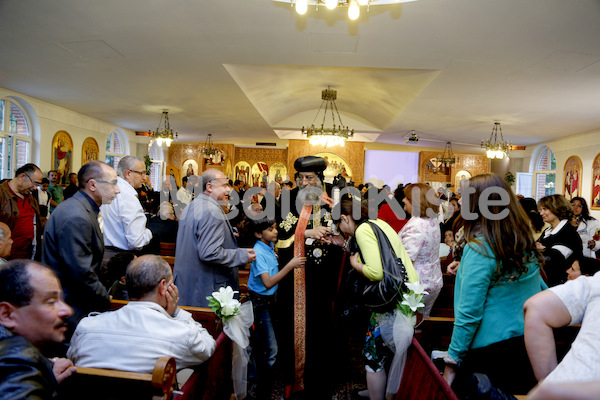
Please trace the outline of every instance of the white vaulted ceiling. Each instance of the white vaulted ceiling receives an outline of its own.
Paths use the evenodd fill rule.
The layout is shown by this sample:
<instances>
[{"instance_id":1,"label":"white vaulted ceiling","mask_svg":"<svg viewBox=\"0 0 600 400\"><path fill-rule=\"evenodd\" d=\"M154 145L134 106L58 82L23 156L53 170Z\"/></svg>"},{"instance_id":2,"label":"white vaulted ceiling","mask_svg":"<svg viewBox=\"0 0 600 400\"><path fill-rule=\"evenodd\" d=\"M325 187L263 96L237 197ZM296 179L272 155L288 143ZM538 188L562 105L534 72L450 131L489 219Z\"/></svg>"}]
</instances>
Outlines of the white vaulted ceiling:
<instances>
[{"instance_id":1,"label":"white vaulted ceiling","mask_svg":"<svg viewBox=\"0 0 600 400\"><path fill-rule=\"evenodd\" d=\"M348 21L345 8L331 12L322 7L299 17L289 5L268 0L0 0L0 86L136 131L155 129L163 107L170 110L171 125L180 133L180 141L202 141L211 132L215 141L242 144L276 141L281 138L300 138L299 128L312 124L321 102L321 90L329 86L338 91L337 105L344 123L355 129L359 140L404 144L407 133L414 128L424 141L441 148L445 141L476 146L490 134L494 121L501 121L505 137L517 145L530 145L554 138L600 130L600 1L592 0L424 0L396 5L372 6L355 22Z\"/></svg>"}]
</instances>

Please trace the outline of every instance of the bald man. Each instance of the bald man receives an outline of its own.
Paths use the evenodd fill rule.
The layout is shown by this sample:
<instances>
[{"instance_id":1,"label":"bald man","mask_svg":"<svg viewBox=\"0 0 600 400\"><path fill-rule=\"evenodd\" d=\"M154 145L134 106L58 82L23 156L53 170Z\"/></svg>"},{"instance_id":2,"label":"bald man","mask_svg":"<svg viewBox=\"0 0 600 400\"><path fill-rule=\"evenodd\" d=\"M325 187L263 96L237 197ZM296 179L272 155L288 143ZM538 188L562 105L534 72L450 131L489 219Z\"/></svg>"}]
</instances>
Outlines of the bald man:
<instances>
[{"instance_id":1,"label":"bald man","mask_svg":"<svg viewBox=\"0 0 600 400\"><path fill-rule=\"evenodd\" d=\"M227 203L230 190L229 181L222 171L214 169L209 169L202 174L200 178L202 193L184 209L180 219L176 244L176 253L174 269L175 283L179 289L181 305L208 307L207 297L222 287L231 286L234 291L239 290L239 281L238 268L243 266L257 258L253 249L239 248L231 226L228 219L221 206Z\"/></svg>"}]
</instances>

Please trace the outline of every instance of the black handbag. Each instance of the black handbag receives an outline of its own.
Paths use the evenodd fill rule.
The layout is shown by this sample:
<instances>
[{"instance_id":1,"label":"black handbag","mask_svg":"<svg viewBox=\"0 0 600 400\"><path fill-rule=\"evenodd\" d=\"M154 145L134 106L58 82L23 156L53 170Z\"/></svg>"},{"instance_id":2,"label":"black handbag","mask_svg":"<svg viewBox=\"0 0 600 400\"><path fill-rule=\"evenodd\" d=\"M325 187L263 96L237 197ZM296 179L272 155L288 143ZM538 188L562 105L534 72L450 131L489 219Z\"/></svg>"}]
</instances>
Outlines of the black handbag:
<instances>
[{"instance_id":1,"label":"black handbag","mask_svg":"<svg viewBox=\"0 0 600 400\"><path fill-rule=\"evenodd\" d=\"M406 290L405 284L408 280L405 266L402 261L396 254L386 234L374 223L367 221L373 230L378 242L383 270L383 279L366 285L363 291L363 297L364 303L372 312L383 313L393 310L402 299L402 292Z\"/></svg>"}]
</instances>

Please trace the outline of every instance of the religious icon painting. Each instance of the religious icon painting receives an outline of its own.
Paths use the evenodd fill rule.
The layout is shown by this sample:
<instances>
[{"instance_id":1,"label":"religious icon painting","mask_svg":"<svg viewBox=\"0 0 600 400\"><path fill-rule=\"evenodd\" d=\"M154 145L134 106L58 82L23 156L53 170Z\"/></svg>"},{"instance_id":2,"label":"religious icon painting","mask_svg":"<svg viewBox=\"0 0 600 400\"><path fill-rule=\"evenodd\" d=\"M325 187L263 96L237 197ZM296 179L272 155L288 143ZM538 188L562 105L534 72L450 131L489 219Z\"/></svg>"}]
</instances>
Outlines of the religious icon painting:
<instances>
[{"instance_id":1,"label":"religious icon painting","mask_svg":"<svg viewBox=\"0 0 600 400\"><path fill-rule=\"evenodd\" d=\"M287 168L284 164L280 162L275 162L277 163L273 163L269 169L268 180L269 182L274 181L280 184L284 181L289 179L287 172Z\"/></svg>"},{"instance_id":2,"label":"religious icon painting","mask_svg":"<svg viewBox=\"0 0 600 400\"><path fill-rule=\"evenodd\" d=\"M471 174L468 171L464 170L460 170L455 176L455 181L454 183L455 187L455 191L458 193L462 193L462 185L463 185L471 178Z\"/></svg>"},{"instance_id":3,"label":"religious icon painting","mask_svg":"<svg viewBox=\"0 0 600 400\"><path fill-rule=\"evenodd\" d=\"M580 197L581 195L582 167L582 163L580 158L576 156L572 156L567 159L564 169L563 193L564 197L570 202L573 197Z\"/></svg>"},{"instance_id":4,"label":"religious icon painting","mask_svg":"<svg viewBox=\"0 0 600 400\"><path fill-rule=\"evenodd\" d=\"M236 163L234 167L235 180L241 180L239 181L249 184L247 185L252 185L251 176L250 177L251 169L250 164L244 161L239 161L241 162Z\"/></svg>"},{"instance_id":5,"label":"religious icon painting","mask_svg":"<svg viewBox=\"0 0 600 400\"><path fill-rule=\"evenodd\" d=\"M256 162L252 167L251 173L252 175L252 181L251 185L254 186L266 187L269 170L268 165L264 162Z\"/></svg>"},{"instance_id":6,"label":"religious icon painting","mask_svg":"<svg viewBox=\"0 0 600 400\"><path fill-rule=\"evenodd\" d=\"M95 139L91 137L89 137L84 140L82 147L82 165L90 161L97 160L99 159L99 147Z\"/></svg>"},{"instance_id":7,"label":"religious icon painting","mask_svg":"<svg viewBox=\"0 0 600 400\"><path fill-rule=\"evenodd\" d=\"M327 163L327 169L323 172L324 174L325 181L331 183L335 177L341 174L344 178L348 181L352 179L352 171L348 163L343 158L338 155L333 153L324 152L320 153L314 155L325 159Z\"/></svg>"},{"instance_id":8,"label":"religious icon painting","mask_svg":"<svg viewBox=\"0 0 600 400\"><path fill-rule=\"evenodd\" d=\"M52 169L57 171L60 186L69 184L68 177L72 171L73 159L73 142L71 137L65 130L59 130L54 136L52 143L52 156L51 160Z\"/></svg>"},{"instance_id":9,"label":"religious icon painting","mask_svg":"<svg viewBox=\"0 0 600 400\"><path fill-rule=\"evenodd\" d=\"M175 181L176 182L172 182L172 184L175 191L178 188L174 185L177 185L177 182L180 182L180 174L179 169L174 166L170 164L167 164L166 169L166 177L172 176Z\"/></svg>"},{"instance_id":10,"label":"religious icon painting","mask_svg":"<svg viewBox=\"0 0 600 400\"><path fill-rule=\"evenodd\" d=\"M590 206L591 209L600 210L600 153L595 158L592 165L592 192Z\"/></svg>"},{"instance_id":11,"label":"religious icon painting","mask_svg":"<svg viewBox=\"0 0 600 400\"><path fill-rule=\"evenodd\" d=\"M189 160L184 161L182 165L181 171L185 171L184 172L183 176L187 176L188 177L199 174L199 167L198 162L192 159L187 159Z\"/></svg>"}]
</instances>

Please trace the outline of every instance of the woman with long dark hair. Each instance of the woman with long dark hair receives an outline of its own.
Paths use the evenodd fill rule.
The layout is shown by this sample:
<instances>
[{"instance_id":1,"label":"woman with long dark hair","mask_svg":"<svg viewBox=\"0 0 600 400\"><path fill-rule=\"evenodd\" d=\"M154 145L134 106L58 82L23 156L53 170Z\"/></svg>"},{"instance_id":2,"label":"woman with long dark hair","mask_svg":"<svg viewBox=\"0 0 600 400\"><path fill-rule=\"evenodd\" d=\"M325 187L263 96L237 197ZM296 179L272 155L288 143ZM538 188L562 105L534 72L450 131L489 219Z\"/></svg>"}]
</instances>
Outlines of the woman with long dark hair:
<instances>
[{"instance_id":1,"label":"woman with long dark hair","mask_svg":"<svg viewBox=\"0 0 600 400\"><path fill-rule=\"evenodd\" d=\"M464 225L465 245L455 283L454 306L455 322L446 362L444 377L461 397L469 394L469 389L486 375L494 388L508 394L523 394L528 392L536 383L527 355L524 342L524 328L523 305L528 298L545 288L538 267L543 260L536 248L528 217L503 178L495 174L483 174L470 178L461 207L477 218L465 218Z\"/></svg>"},{"instance_id":2,"label":"woman with long dark hair","mask_svg":"<svg viewBox=\"0 0 600 400\"><path fill-rule=\"evenodd\" d=\"M596 251L600 250L600 241L594 240L594 237L600 228L600 224L597 219L596 219L589 214L589 209L586 200L581 197L574 197L571 201L574 216L571 220L571 224L575 227L581 239L583 248L583 256L591 258L596 258Z\"/></svg>"}]
</instances>

